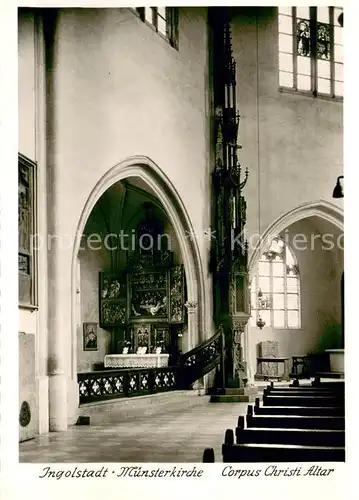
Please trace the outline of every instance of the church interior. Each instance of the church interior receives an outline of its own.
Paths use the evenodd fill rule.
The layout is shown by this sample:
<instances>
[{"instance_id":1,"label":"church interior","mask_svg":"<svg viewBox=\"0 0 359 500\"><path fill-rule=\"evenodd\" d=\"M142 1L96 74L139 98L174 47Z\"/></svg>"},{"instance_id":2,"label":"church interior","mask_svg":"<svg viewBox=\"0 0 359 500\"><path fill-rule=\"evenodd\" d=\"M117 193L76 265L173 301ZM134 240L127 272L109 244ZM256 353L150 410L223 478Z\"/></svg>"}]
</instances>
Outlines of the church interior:
<instances>
[{"instance_id":1,"label":"church interior","mask_svg":"<svg viewBox=\"0 0 359 500\"><path fill-rule=\"evenodd\" d=\"M344 255L343 108L343 7L187 7L92 8L18 8L19 133L18 178L19 209L19 451L21 462L170 462L344 461Z\"/></svg>"}]
</instances>

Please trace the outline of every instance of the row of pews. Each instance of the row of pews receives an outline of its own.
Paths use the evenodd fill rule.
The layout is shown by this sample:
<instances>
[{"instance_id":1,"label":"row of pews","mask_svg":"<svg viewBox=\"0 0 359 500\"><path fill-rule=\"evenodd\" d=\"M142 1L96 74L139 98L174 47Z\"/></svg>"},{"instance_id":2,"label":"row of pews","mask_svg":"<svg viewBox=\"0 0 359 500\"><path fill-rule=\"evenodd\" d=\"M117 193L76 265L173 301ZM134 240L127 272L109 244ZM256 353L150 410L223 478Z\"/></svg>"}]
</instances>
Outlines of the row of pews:
<instances>
[{"instance_id":1,"label":"row of pews","mask_svg":"<svg viewBox=\"0 0 359 500\"><path fill-rule=\"evenodd\" d=\"M222 454L223 462L319 462L345 462L345 422L344 381L337 381L297 387L290 386L282 387L274 387L273 382L264 389L262 405L257 397L254 405L248 405L246 416L239 416L235 430L227 429L222 447ZM203 455L203 462L215 462L214 448L205 448Z\"/></svg>"}]
</instances>

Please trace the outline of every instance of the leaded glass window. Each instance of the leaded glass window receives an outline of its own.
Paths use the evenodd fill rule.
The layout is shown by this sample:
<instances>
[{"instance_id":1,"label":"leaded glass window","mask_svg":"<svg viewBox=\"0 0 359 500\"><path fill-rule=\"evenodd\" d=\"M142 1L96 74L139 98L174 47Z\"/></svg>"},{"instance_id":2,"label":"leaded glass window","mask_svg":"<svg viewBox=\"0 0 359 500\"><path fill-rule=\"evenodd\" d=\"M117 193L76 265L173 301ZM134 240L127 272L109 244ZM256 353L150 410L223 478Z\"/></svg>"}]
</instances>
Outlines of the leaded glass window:
<instances>
[{"instance_id":1,"label":"leaded glass window","mask_svg":"<svg viewBox=\"0 0 359 500\"><path fill-rule=\"evenodd\" d=\"M19 154L18 167L18 242L19 246L18 257L19 289L19 301L20 305L25 305L32 306L36 304L35 259L33 244L33 237L35 233L35 187L36 165L32 162L23 156Z\"/></svg>"},{"instance_id":2,"label":"leaded glass window","mask_svg":"<svg viewBox=\"0 0 359 500\"><path fill-rule=\"evenodd\" d=\"M274 238L268 250L263 253L259 261L251 281L251 323L254 327L259 316L265 321L266 325L275 328L284 328L295 329L300 328L301 324L300 307L300 284L299 269L294 255L289 247L279 238Z\"/></svg>"},{"instance_id":3,"label":"leaded glass window","mask_svg":"<svg viewBox=\"0 0 359 500\"><path fill-rule=\"evenodd\" d=\"M167 39L171 46L178 49L178 8L170 7L141 7L135 9L143 21L149 24L160 34Z\"/></svg>"},{"instance_id":4,"label":"leaded glass window","mask_svg":"<svg viewBox=\"0 0 359 500\"><path fill-rule=\"evenodd\" d=\"M343 44L342 37L343 30L339 19L344 9L335 7L278 7L279 55L279 86L285 88L290 88L297 91L311 92L315 95L328 95L334 97L343 97Z\"/></svg>"}]
</instances>

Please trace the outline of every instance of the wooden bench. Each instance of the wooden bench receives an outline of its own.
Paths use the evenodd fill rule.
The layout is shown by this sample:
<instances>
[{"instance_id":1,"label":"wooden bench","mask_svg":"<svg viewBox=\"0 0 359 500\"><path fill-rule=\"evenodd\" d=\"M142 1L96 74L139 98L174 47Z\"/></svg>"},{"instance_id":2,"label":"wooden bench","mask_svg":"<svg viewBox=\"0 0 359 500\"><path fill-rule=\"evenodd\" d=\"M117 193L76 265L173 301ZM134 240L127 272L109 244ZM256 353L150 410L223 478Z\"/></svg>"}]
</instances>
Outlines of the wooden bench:
<instances>
[{"instance_id":1,"label":"wooden bench","mask_svg":"<svg viewBox=\"0 0 359 500\"><path fill-rule=\"evenodd\" d=\"M285 462L345 462L345 448L335 447L314 446L292 445L285 445L255 444L250 443L248 444L236 444L232 445L222 444L222 459L223 463L234 463L265 462L269 463L274 462L280 463ZM214 460L214 452L213 454L213 462Z\"/></svg>"},{"instance_id":2,"label":"wooden bench","mask_svg":"<svg viewBox=\"0 0 359 500\"><path fill-rule=\"evenodd\" d=\"M341 379L342 380L330 380L324 381L317 375L314 380L311 382L303 385L295 386L292 384L284 386L275 386L273 381L270 381L266 388L280 390L322 390L320 389L329 390L344 390L345 386L345 380Z\"/></svg>"},{"instance_id":3,"label":"wooden bench","mask_svg":"<svg viewBox=\"0 0 359 500\"><path fill-rule=\"evenodd\" d=\"M310 445L300 444L258 443L249 442L247 443L234 444L234 434L231 429L227 429L225 436L225 441L222 447L222 463L275 462L279 463L284 462L345 462L345 446L327 446L311 444ZM203 462L211 463L215 462L215 457L213 448L205 448L203 455Z\"/></svg>"},{"instance_id":4,"label":"wooden bench","mask_svg":"<svg viewBox=\"0 0 359 500\"><path fill-rule=\"evenodd\" d=\"M248 406L247 413L252 411L254 415L288 415L311 416L344 416L345 411L343 406L326 407L314 406L310 407L294 406L260 406L260 398L255 398L255 406Z\"/></svg>"},{"instance_id":5,"label":"wooden bench","mask_svg":"<svg viewBox=\"0 0 359 500\"><path fill-rule=\"evenodd\" d=\"M320 406L331 407L340 406L344 407L344 403L343 398L331 395L330 396L326 395L278 395L270 393L270 394L263 395L263 405L266 406Z\"/></svg>"},{"instance_id":6,"label":"wooden bench","mask_svg":"<svg viewBox=\"0 0 359 500\"><path fill-rule=\"evenodd\" d=\"M344 396L344 392L339 389L335 390L336 389L324 388L315 388L311 387L309 388L305 387L301 388L288 387L286 388L265 388L262 393L266 395L272 394L270 395L287 395L306 396L315 395L342 397Z\"/></svg>"},{"instance_id":7,"label":"wooden bench","mask_svg":"<svg viewBox=\"0 0 359 500\"><path fill-rule=\"evenodd\" d=\"M306 429L321 429L344 430L345 426L345 420L344 416L311 416L289 415L253 415L253 408L247 410L246 421L247 427L267 428L270 427L275 428ZM240 417L240 419L244 419L244 417Z\"/></svg>"},{"instance_id":8,"label":"wooden bench","mask_svg":"<svg viewBox=\"0 0 359 500\"><path fill-rule=\"evenodd\" d=\"M345 434L344 430L318 429L307 429L263 427L253 427L245 428L241 427L236 427L236 440L237 444L253 443L260 444L276 444L316 446L345 447Z\"/></svg>"},{"instance_id":9,"label":"wooden bench","mask_svg":"<svg viewBox=\"0 0 359 500\"><path fill-rule=\"evenodd\" d=\"M328 385L322 384L315 386L310 385L304 386L295 386L277 387L272 383L262 390L264 394L293 395L318 395L340 395L344 397L345 389L344 384L337 383L327 384Z\"/></svg>"},{"instance_id":10,"label":"wooden bench","mask_svg":"<svg viewBox=\"0 0 359 500\"><path fill-rule=\"evenodd\" d=\"M286 446L245 444L243 445L222 445L222 462L226 463L275 462L279 463L286 462L345 462L345 448L294 446ZM215 456L213 448L205 448L203 455L203 463L215 463Z\"/></svg>"}]
</instances>

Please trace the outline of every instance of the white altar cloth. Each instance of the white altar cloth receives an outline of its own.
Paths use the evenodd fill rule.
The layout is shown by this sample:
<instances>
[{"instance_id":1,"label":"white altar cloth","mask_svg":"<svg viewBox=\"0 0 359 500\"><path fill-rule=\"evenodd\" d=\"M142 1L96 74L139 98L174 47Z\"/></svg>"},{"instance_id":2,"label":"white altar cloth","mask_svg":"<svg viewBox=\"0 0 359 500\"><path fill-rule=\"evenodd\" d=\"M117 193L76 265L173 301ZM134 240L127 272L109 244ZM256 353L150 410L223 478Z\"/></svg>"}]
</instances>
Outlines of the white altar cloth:
<instances>
[{"instance_id":1,"label":"white altar cloth","mask_svg":"<svg viewBox=\"0 0 359 500\"><path fill-rule=\"evenodd\" d=\"M151 368L164 367L168 366L169 354L146 354L142 355L138 354L110 354L105 356L104 361L104 368Z\"/></svg>"}]
</instances>

